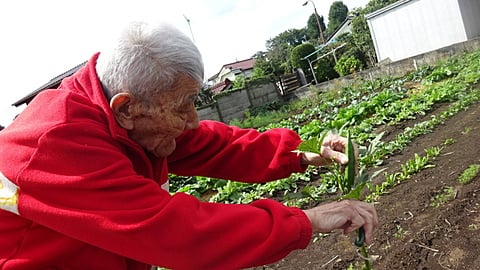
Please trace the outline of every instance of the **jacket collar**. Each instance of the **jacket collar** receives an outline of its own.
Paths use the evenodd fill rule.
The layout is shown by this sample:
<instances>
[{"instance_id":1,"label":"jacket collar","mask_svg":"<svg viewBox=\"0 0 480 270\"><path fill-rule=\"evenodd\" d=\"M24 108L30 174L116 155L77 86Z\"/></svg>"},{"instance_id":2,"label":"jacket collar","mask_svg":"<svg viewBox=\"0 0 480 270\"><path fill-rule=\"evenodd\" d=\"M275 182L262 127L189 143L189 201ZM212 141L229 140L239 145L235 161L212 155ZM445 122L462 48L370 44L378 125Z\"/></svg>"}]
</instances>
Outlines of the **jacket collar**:
<instances>
[{"instance_id":1,"label":"jacket collar","mask_svg":"<svg viewBox=\"0 0 480 270\"><path fill-rule=\"evenodd\" d=\"M110 107L108 99L101 82L96 71L96 65L100 53L98 52L93 55L82 69L79 70L75 75L63 80L62 84L66 84L71 91L81 95L86 95L91 102L101 108L104 112L108 123L108 127L113 138L123 141L125 143L139 147L139 145L129 138L127 131L118 124Z\"/></svg>"}]
</instances>

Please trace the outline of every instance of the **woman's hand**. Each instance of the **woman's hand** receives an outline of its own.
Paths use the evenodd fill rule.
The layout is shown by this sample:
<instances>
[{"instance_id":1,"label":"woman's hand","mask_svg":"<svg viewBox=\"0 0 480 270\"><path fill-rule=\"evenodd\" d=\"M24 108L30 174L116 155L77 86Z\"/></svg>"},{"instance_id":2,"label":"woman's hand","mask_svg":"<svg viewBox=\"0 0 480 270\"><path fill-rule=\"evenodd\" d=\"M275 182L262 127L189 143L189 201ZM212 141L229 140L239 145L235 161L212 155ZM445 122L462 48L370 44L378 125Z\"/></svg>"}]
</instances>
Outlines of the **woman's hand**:
<instances>
[{"instance_id":1,"label":"woman's hand","mask_svg":"<svg viewBox=\"0 0 480 270\"><path fill-rule=\"evenodd\" d=\"M304 210L312 225L313 232L320 233L327 233L337 229L343 230L344 234L348 234L362 227L365 232L365 240L367 244L370 244L372 240L372 234L378 224L378 219L376 211L373 204L352 200L345 200L341 201L324 204L308 210Z\"/></svg>"},{"instance_id":2,"label":"woman's hand","mask_svg":"<svg viewBox=\"0 0 480 270\"><path fill-rule=\"evenodd\" d=\"M348 144L347 138L331 133L326 135L321 145L320 154L313 153L309 152L301 152L301 163L304 165L323 166L330 165L333 161L341 165L346 165L349 161L347 156L345 153ZM358 156L358 150L355 144L354 146L355 160L357 160Z\"/></svg>"}]
</instances>

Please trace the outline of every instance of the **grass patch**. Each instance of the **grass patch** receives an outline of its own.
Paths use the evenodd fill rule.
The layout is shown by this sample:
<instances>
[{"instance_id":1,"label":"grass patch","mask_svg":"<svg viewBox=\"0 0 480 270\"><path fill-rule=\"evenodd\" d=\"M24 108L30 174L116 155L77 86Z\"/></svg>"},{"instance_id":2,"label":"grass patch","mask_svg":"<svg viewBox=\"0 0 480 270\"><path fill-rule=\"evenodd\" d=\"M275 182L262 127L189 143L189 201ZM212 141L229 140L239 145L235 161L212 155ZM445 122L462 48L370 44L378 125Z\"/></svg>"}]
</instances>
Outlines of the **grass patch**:
<instances>
[{"instance_id":1,"label":"grass patch","mask_svg":"<svg viewBox=\"0 0 480 270\"><path fill-rule=\"evenodd\" d=\"M473 178L474 178L477 176L480 171L480 165L478 164L473 164L463 171L461 175L457 179L459 183L463 184L467 184L471 182Z\"/></svg>"}]
</instances>

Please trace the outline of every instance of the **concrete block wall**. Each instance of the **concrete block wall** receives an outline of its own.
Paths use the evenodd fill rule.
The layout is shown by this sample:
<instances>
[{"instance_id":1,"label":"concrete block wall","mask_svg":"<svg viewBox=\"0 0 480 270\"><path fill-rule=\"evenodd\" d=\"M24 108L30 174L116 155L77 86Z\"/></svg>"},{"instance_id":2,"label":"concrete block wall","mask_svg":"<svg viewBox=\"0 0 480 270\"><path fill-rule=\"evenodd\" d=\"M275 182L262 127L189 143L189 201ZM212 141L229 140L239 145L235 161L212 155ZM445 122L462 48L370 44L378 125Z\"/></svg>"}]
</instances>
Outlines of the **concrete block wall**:
<instances>
[{"instance_id":1,"label":"concrete block wall","mask_svg":"<svg viewBox=\"0 0 480 270\"><path fill-rule=\"evenodd\" d=\"M254 107L260 106L270 102L279 100L281 98L275 87L276 86L272 83L268 83L270 84L263 84L259 85L252 89L251 89L250 93L252 105Z\"/></svg>"},{"instance_id":2,"label":"concrete block wall","mask_svg":"<svg viewBox=\"0 0 480 270\"><path fill-rule=\"evenodd\" d=\"M207 106L200 107L202 108L197 108L198 116L199 114L199 119L206 120L211 120L222 121L218 111L217 104L215 103L212 104Z\"/></svg>"},{"instance_id":3,"label":"concrete block wall","mask_svg":"<svg viewBox=\"0 0 480 270\"><path fill-rule=\"evenodd\" d=\"M242 119L246 110L250 108L263 105L270 102L279 100L281 98L272 82L267 82L269 83L255 85L248 88L236 90L217 97L215 99L215 103L197 109L200 120L215 120L227 123L234 119Z\"/></svg>"},{"instance_id":4,"label":"concrete block wall","mask_svg":"<svg viewBox=\"0 0 480 270\"><path fill-rule=\"evenodd\" d=\"M247 89L240 89L242 90L233 91L227 95L223 95L216 99L218 108L222 118L222 121L227 123L231 120L236 118L240 119L244 116L244 111L250 107L251 105L248 95Z\"/></svg>"}]
</instances>

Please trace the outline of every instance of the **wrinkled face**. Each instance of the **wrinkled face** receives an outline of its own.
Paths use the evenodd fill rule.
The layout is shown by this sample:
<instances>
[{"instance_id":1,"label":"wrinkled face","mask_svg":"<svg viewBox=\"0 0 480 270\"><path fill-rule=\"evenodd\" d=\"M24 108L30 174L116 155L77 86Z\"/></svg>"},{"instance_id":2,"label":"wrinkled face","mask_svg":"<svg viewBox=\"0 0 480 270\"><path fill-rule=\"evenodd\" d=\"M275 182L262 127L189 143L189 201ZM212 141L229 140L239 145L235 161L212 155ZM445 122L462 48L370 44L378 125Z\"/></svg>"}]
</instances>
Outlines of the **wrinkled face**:
<instances>
[{"instance_id":1,"label":"wrinkled face","mask_svg":"<svg viewBox=\"0 0 480 270\"><path fill-rule=\"evenodd\" d=\"M175 84L174 88L169 91L164 91L154 98L153 103L157 105L148 111L140 112L133 118L133 127L129 132L129 136L138 143L145 149L158 157L165 157L171 154L175 150L176 146L175 139L187 129L193 129L198 127L199 121L194 103L198 95L200 87L199 83L187 76L181 75Z\"/></svg>"}]
</instances>

